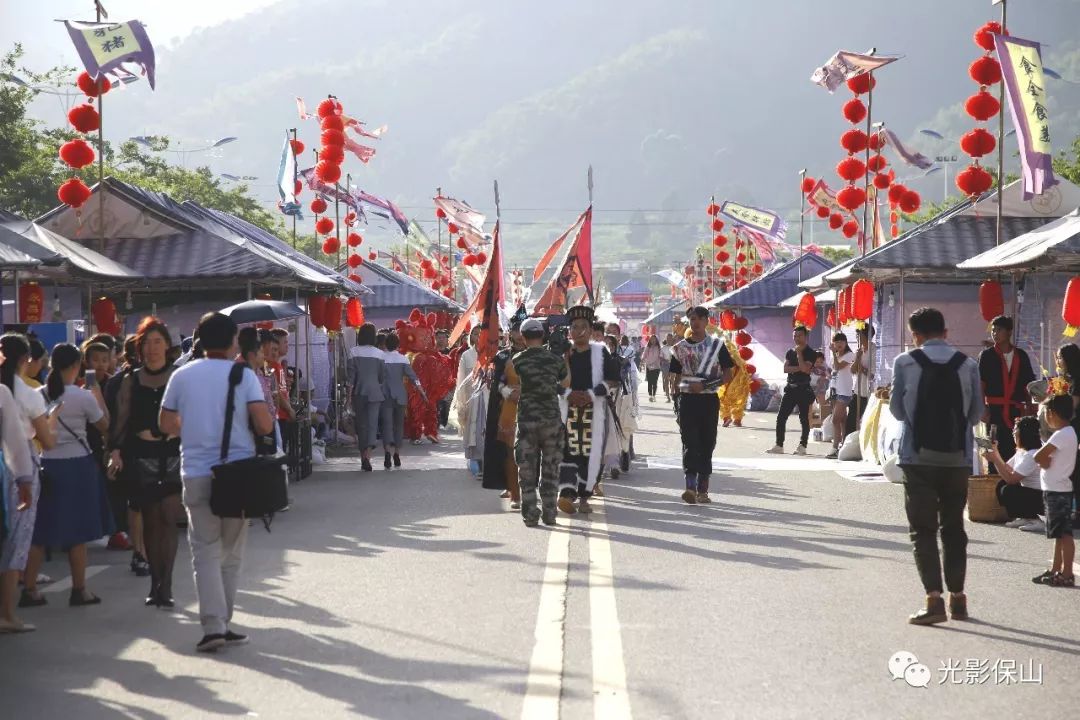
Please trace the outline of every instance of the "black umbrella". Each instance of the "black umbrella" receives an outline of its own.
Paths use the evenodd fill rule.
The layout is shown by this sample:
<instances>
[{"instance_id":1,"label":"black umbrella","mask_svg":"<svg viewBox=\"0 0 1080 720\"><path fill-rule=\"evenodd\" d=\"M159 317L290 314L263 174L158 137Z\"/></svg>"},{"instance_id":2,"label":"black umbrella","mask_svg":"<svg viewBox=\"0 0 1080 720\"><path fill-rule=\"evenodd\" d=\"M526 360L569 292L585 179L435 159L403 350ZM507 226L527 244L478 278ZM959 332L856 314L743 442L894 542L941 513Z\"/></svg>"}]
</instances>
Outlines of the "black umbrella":
<instances>
[{"instance_id":1,"label":"black umbrella","mask_svg":"<svg viewBox=\"0 0 1080 720\"><path fill-rule=\"evenodd\" d=\"M306 315L306 311L293 303L284 301L262 300L251 300L220 310L221 313L230 317L238 324L270 322L289 319Z\"/></svg>"}]
</instances>

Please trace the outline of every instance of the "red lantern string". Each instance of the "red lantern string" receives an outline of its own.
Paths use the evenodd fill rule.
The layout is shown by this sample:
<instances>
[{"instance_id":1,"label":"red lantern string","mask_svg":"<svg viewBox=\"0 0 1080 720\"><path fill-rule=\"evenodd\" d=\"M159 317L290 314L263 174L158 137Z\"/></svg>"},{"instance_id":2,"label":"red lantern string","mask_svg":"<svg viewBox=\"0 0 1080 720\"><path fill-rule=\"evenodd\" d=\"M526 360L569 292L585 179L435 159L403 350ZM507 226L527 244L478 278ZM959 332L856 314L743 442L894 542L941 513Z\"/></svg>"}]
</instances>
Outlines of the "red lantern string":
<instances>
[{"instance_id":1,"label":"red lantern string","mask_svg":"<svg viewBox=\"0 0 1080 720\"><path fill-rule=\"evenodd\" d=\"M966 101L965 109L969 116L979 122L985 122L997 115L1000 110L1000 102L987 91L987 87L1002 81L1002 70L998 59L994 57L994 35L1004 31L998 22L987 22L975 32L973 37L974 43L984 51L983 55L970 64L968 71L971 78L979 87L979 91ZM956 186L964 195L974 198L989 190L993 184L993 176L982 167L979 159L993 152L997 144L993 135L984 128L978 127L961 137L961 150L974 159L973 163L955 177Z\"/></svg>"}]
</instances>

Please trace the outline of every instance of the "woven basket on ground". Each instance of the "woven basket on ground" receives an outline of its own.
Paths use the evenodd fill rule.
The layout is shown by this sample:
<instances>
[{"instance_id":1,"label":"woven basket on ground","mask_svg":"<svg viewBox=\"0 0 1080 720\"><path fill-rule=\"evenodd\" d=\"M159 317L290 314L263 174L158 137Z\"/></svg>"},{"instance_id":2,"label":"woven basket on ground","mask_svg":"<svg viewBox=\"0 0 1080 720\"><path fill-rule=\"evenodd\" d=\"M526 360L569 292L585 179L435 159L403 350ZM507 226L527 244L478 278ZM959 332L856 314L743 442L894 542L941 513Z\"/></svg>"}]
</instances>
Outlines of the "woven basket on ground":
<instances>
[{"instance_id":1,"label":"woven basket on ground","mask_svg":"<svg viewBox=\"0 0 1080 720\"><path fill-rule=\"evenodd\" d=\"M1005 510L999 503L996 496L996 486L1000 479L998 475L974 475L969 478L968 495L968 509L969 519L974 522L993 523L1002 523L1009 520Z\"/></svg>"}]
</instances>

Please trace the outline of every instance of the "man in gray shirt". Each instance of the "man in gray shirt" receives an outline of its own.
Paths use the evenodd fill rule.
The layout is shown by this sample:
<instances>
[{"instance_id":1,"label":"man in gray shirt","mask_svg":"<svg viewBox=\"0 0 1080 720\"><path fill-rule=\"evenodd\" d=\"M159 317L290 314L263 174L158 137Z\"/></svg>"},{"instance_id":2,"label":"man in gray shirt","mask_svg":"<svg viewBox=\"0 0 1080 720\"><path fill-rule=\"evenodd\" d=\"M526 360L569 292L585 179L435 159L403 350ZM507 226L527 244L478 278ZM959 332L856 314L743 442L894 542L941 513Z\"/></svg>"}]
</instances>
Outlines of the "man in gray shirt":
<instances>
[{"instance_id":1,"label":"man in gray shirt","mask_svg":"<svg viewBox=\"0 0 1080 720\"><path fill-rule=\"evenodd\" d=\"M972 463L972 428L981 420L984 406L977 363L948 344L944 316L935 308L920 308L910 315L908 324L916 349L895 358L889 410L901 423L899 461L904 480L905 505L917 568L927 594L926 606L908 619L912 624L927 625L947 621L942 582L942 560L939 556L937 533L941 533L945 584L950 592L949 611L953 619L967 619L967 605L964 590L967 539L963 515Z\"/></svg>"}]
</instances>

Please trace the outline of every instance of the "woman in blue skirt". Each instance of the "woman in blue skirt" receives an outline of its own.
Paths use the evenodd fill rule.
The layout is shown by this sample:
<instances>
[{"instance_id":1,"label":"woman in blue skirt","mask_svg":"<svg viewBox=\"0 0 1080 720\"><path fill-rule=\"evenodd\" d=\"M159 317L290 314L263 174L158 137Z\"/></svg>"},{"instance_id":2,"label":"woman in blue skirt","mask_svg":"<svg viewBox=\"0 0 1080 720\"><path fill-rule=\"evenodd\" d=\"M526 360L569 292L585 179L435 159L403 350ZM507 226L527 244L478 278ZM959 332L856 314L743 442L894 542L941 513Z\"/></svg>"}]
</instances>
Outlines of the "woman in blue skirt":
<instances>
[{"instance_id":1,"label":"woman in blue skirt","mask_svg":"<svg viewBox=\"0 0 1080 720\"><path fill-rule=\"evenodd\" d=\"M32 546L25 576L24 606L43 605L46 599L36 590L36 576L43 560L45 547L61 547L68 552L72 583L69 605L74 606L94 605L102 602L85 588L87 557L86 543L113 534L113 521L103 477L86 440L86 426L91 424L105 436L109 424L100 388L94 385L86 390L75 385L82 363L82 354L75 346L64 343L54 347L45 392L50 403L62 402L57 414L57 444L43 453L42 471L47 485L39 501Z\"/></svg>"}]
</instances>

